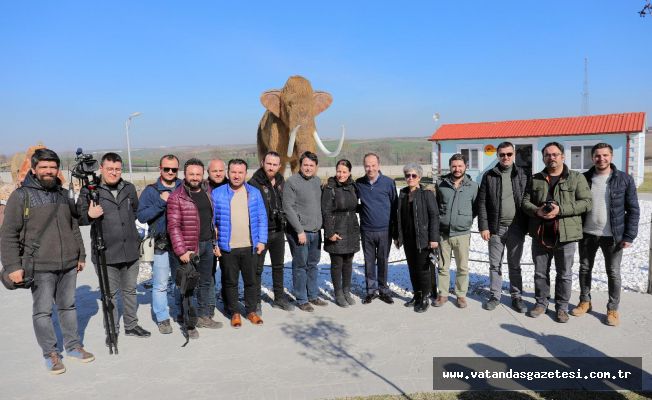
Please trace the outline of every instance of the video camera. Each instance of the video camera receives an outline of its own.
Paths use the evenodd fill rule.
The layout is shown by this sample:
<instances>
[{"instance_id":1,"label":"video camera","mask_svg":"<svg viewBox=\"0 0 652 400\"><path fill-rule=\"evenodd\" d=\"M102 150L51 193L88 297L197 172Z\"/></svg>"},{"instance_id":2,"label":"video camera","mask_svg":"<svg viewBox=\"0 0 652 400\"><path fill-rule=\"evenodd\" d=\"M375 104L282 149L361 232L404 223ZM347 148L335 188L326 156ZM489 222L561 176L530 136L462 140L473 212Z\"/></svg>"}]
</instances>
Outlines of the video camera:
<instances>
[{"instance_id":1,"label":"video camera","mask_svg":"<svg viewBox=\"0 0 652 400\"><path fill-rule=\"evenodd\" d=\"M91 181L90 177L93 177L92 181L96 180L95 172L99 170L99 164L97 160L93 158L93 154L84 154L82 148L77 148L75 162L71 169L71 173L73 177L77 178L82 180L85 184Z\"/></svg>"}]
</instances>

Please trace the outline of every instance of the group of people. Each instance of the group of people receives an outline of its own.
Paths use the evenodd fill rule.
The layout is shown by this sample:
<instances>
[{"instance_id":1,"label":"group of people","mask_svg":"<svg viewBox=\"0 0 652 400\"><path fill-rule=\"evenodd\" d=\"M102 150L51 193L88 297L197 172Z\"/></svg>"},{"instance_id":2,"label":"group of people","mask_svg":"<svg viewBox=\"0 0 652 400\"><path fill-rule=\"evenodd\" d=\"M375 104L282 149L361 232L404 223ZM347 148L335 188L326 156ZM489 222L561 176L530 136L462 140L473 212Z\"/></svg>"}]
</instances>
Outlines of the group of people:
<instances>
[{"instance_id":1,"label":"group of people","mask_svg":"<svg viewBox=\"0 0 652 400\"><path fill-rule=\"evenodd\" d=\"M76 274L85 267L85 253L79 225L91 225L91 237L97 236L96 221L102 221L108 282L115 331L119 333L118 291L122 298L125 335L144 339L152 334L138 324L136 290L141 240L134 224L136 219L149 225L148 235L154 247L152 275L152 313L160 333L172 334L171 311L189 339L199 338L198 328L219 329L223 324L216 320L216 272L219 265L221 295L231 327L240 328L243 317L255 325L262 325L261 280L266 254L270 254L275 309L311 311L329 304L319 296L318 267L322 248L330 254L335 303L342 308L356 304L351 289L353 256L363 247L366 289L361 302L366 305L377 299L389 304L394 302L387 278L390 245L404 248L414 295L405 305L420 313L449 301L450 277L453 255L455 259L455 305L467 308L468 273L471 227L476 215L481 236L488 243L491 296L482 306L489 311L500 305L502 288L502 258L506 249L512 308L535 318L547 312L550 295L550 269L553 258L557 274L554 295L557 322L567 322L575 242L579 242L581 296L571 315L580 316L591 310L591 273L598 247L603 251L609 284L606 324L618 325L622 249L630 246L637 235L639 208L634 180L611 163L613 148L602 142L592 148L593 167L583 174L569 169L564 162L564 146L553 141L542 148L545 169L533 176L515 164L515 146L507 141L497 147L497 164L485 173L479 185L466 174L467 160L459 153L449 159L450 172L431 186L421 185L423 170L419 164L409 163L403 169L406 185L398 192L394 180L380 173L380 156L369 152L363 159L365 175L353 181L351 161L343 159L336 163L336 173L324 185L316 175L319 157L310 151L300 155L300 170L286 180L281 173L281 156L270 150L248 182L246 161L239 159L210 161L207 170L202 161L193 157L183 164L184 179L178 179L179 159L170 153L160 158L160 177L138 195L134 185L122 179L122 160L116 152L102 155L95 202L84 187L74 205L57 177L61 159L49 148L35 151L27 178L8 200L1 235L2 279L11 285L32 280L34 330L50 373L65 372L52 321L52 303L56 304L67 356L89 363L95 357L83 348L77 329L75 302ZM532 256L535 266L535 306L528 311L522 299L521 257L527 232L532 236ZM197 273L196 309L173 283L180 268L191 264ZM284 291L285 240L292 254L292 301ZM31 272L24 267L25 250L35 248ZM237 297L240 275L244 286L244 314ZM175 306L168 304L168 288L174 288ZM94 249L91 260L98 267L98 250ZM441 265L433 271L433 261L441 256Z\"/></svg>"}]
</instances>

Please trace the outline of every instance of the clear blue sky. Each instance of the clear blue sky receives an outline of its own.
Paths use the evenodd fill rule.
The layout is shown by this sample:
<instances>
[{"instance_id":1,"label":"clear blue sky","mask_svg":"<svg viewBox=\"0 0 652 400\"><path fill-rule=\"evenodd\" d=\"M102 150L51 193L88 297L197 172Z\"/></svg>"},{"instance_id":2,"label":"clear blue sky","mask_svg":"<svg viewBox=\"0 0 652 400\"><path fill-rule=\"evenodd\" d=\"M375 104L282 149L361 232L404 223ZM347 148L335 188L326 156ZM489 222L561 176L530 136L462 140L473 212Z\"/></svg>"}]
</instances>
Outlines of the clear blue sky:
<instances>
[{"instance_id":1,"label":"clear blue sky","mask_svg":"<svg viewBox=\"0 0 652 400\"><path fill-rule=\"evenodd\" d=\"M57 150L125 148L124 120L132 111L144 112L132 122L132 147L154 147L163 145L255 143L257 126L264 110L258 99L262 91L281 87L289 75L300 74L310 79L315 89L331 92L334 104L316 119L321 136L336 137L340 126L345 124L349 137L428 136L436 127L431 114L439 111L442 123L450 123L578 115L581 111L584 57L589 57L590 107L591 114L637 111L652 112L652 17L641 18L635 13L643 7L644 0L458 1L280 1L276 2L64 1L3 1L0 5L0 153L9 154L41 140Z\"/></svg>"}]
</instances>

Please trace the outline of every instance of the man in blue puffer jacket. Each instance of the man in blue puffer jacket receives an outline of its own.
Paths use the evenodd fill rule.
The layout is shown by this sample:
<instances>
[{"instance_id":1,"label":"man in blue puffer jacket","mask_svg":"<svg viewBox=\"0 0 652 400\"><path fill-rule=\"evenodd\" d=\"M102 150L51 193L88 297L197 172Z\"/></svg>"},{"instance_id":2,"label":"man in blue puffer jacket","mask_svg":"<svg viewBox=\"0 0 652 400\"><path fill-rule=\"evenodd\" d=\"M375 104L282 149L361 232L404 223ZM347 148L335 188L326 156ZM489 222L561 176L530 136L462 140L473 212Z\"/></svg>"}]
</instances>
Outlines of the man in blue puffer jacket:
<instances>
[{"instance_id":1,"label":"man in blue puffer jacket","mask_svg":"<svg viewBox=\"0 0 652 400\"><path fill-rule=\"evenodd\" d=\"M238 288L239 272L243 278L245 294L245 308L246 318L256 325L261 325L264 321L255 313L258 300L255 275L258 258L263 251L267 242L268 230L268 220L264 203L259 190L245 182L247 169L247 163L240 159L229 160L228 169L229 184L221 186L213 190L212 195L215 212L215 225L218 231L218 249L216 253L219 258L224 278L224 288L225 310L230 317L232 327L237 328L241 327L241 318L238 303Z\"/></svg>"}]
</instances>

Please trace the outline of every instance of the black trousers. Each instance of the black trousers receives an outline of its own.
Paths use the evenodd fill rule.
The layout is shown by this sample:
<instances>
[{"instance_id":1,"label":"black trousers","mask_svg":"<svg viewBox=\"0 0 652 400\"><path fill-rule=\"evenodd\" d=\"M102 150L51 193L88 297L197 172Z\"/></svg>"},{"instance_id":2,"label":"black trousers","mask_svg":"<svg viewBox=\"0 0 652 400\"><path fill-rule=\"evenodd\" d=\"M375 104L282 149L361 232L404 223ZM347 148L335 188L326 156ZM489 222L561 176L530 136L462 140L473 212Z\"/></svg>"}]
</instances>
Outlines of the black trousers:
<instances>
[{"instance_id":1,"label":"black trousers","mask_svg":"<svg viewBox=\"0 0 652 400\"><path fill-rule=\"evenodd\" d=\"M261 279L264 266L265 257L268 250L269 250L272 267L272 277L274 297L277 300L284 296L284 267L285 245L285 236L283 232L278 232L274 231L268 233L268 241L264 251L259 257L256 272L256 280L257 302L260 302L261 296L261 287L262 283Z\"/></svg>"},{"instance_id":2,"label":"black trousers","mask_svg":"<svg viewBox=\"0 0 652 400\"><path fill-rule=\"evenodd\" d=\"M344 254L334 254L330 253L331 265L331 277L336 295L339 291L350 292L352 273L352 262L354 253Z\"/></svg>"},{"instance_id":3,"label":"black trousers","mask_svg":"<svg viewBox=\"0 0 652 400\"><path fill-rule=\"evenodd\" d=\"M224 283L222 288L225 302L225 311L230 316L239 312L238 291L239 274L241 273L244 285L245 307L245 315L255 311L257 303L256 296L256 285L255 270L258 260L258 255L252 252L252 247L246 247L233 249L229 252L223 251L220 260L220 265Z\"/></svg>"},{"instance_id":4,"label":"black trousers","mask_svg":"<svg viewBox=\"0 0 652 400\"><path fill-rule=\"evenodd\" d=\"M420 291L424 297L429 296L432 286L432 276L430 268L429 249L417 249L415 245L408 245L406 242L404 249L407 261L409 272L411 282L415 293Z\"/></svg>"}]
</instances>

